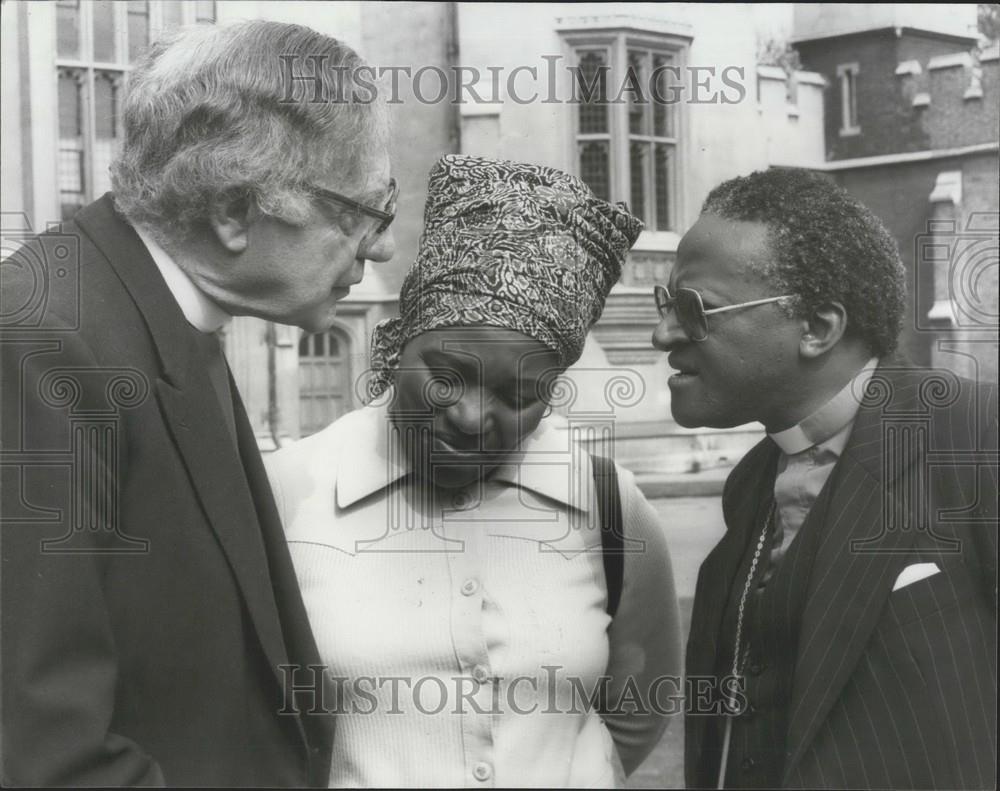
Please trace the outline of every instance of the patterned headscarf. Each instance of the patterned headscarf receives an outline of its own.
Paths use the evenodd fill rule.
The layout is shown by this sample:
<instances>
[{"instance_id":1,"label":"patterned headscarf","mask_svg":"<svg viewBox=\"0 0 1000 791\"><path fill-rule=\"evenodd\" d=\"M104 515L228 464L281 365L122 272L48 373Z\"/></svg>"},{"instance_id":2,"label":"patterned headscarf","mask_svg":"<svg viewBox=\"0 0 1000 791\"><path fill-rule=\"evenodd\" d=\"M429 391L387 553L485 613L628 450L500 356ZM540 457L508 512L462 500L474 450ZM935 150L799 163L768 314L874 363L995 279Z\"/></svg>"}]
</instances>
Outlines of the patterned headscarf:
<instances>
[{"instance_id":1,"label":"patterned headscarf","mask_svg":"<svg viewBox=\"0 0 1000 791\"><path fill-rule=\"evenodd\" d=\"M405 342L431 329L460 326L493 326L514 330L535 339L558 354L561 366L569 366L580 358L588 331L601 315L607 295L620 276L625 257L644 225L621 204L613 205L596 197L581 180L549 167L448 154L431 170L424 222L417 259L403 281L399 303L400 316L379 322L373 333L370 397L377 398L389 385Z\"/></svg>"}]
</instances>

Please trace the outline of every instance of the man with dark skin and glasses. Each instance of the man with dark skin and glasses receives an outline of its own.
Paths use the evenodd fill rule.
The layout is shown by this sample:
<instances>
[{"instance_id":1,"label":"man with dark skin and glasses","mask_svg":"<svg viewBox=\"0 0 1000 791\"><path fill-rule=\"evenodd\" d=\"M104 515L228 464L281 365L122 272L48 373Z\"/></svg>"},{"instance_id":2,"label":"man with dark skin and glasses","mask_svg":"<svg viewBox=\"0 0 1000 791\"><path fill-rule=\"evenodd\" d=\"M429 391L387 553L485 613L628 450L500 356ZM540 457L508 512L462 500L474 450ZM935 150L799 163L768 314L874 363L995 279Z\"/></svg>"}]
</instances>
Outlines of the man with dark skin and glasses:
<instances>
[{"instance_id":1,"label":"man with dark skin and glasses","mask_svg":"<svg viewBox=\"0 0 1000 791\"><path fill-rule=\"evenodd\" d=\"M685 770L689 787L984 788L996 785L997 388L909 365L895 351L906 303L903 266L895 242L877 217L826 178L803 170L777 169L727 181L711 192L696 223L681 240L669 282L654 289L660 318L652 343L669 354L672 415L682 427L729 427L758 421L768 434L731 472L722 495L727 532L700 567L687 650L686 673L718 679L715 697L687 706Z\"/></svg>"},{"instance_id":2,"label":"man with dark skin and glasses","mask_svg":"<svg viewBox=\"0 0 1000 791\"><path fill-rule=\"evenodd\" d=\"M155 45L129 74L122 110L125 140L112 166L113 192L82 208L57 231L30 240L3 265L3 450L28 461L3 467L2 582L3 782L10 785L292 787L328 785L334 724L314 703L310 669L319 659L254 434L222 352L218 333L233 316L250 316L322 333L330 329L337 303L362 279L365 262L391 259L397 186L391 177L385 101L311 102L318 79L328 94L364 64L350 46L302 26L256 21L184 30ZM283 63L328 62L314 79L295 78Z\"/></svg>"}]
</instances>

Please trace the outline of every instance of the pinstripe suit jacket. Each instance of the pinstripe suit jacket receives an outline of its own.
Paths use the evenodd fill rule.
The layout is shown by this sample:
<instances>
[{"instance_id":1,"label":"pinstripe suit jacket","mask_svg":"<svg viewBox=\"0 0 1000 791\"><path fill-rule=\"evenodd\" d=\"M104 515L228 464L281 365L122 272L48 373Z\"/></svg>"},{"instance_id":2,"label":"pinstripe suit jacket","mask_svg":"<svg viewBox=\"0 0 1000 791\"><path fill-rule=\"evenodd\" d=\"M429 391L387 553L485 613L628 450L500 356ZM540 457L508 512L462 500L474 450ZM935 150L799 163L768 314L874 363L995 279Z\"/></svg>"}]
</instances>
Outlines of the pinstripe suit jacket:
<instances>
[{"instance_id":1,"label":"pinstripe suit jacket","mask_svg":"<svg viewBox=\"0 0 1000 791\"><path fill-rule=\"evenodd\" d=\"M826 512L813 523L821 533L807 588L795 662L782 783L786 787L930 788L983 788L996 786L996 723L997 391L948 374L890 364L879 367L860 409L848 444L826 485ZM727 533L700 567L685 665L689 676L715 672L722 619L742 559L750 547L760 500L770 495L778 447L767 438L750 451L728 478L723 497ZM719 749L707 716L689 715L686 722L686 778L688 787L715 786ZM935 561L943 572L893 592L896 577L908 564Z\"/></svg>"}]
</instances>

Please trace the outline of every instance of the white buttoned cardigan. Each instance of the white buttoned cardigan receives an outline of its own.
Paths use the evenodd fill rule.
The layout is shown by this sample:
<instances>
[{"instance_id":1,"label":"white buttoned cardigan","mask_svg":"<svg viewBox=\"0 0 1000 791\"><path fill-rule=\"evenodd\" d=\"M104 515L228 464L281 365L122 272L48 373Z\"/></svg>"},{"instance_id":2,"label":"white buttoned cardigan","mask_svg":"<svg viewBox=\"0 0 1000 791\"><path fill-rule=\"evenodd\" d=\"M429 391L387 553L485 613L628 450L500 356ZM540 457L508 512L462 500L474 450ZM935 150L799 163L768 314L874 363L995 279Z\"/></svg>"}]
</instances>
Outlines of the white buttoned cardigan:
<instances>
[{"instance_id":1,"label":"white buttoned cardigan","mask_svg":"<svg viewBox=\"0 0 1000 791\"><path fill-rule=\"evenodd\" d=\"M310 622L335 695L323 705L337 712L330 787L609 787L619 785L653 748L667 723L680 708L681 638L671 564L661 524L629 473L618 468L626 545L623 594L613 623L605 611L607 594L589 456L572 443L565 419L550 416L522 443L520 452L486 481L458 491L427 492L408 471L384 407L370 406L348 414L319 433L270 455L267 464ZM587 701L603 682L613 710L601 717Z\"/></svg>"}]
</instances>

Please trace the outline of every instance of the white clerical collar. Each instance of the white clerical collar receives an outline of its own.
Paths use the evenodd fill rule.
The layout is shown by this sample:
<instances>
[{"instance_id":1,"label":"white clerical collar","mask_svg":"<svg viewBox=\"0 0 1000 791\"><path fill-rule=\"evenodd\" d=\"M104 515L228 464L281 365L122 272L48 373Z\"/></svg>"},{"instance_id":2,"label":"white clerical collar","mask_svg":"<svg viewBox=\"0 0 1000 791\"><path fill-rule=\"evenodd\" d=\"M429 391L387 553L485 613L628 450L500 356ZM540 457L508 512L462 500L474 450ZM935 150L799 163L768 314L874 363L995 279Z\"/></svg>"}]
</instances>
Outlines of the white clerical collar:
<instances>
[{"instance_id":1,"label":"white clerical collar","mask_svg":"<svg viewBox=\"0 0 1000 791\"><path fill-rule=\"evenodd\" d=\"M232 317L198 288L189 277L161 246L155 241L147 230L134 226L135 231L147 249L188 322L198 330L205 333L216 332L230 321Z\"/></svg>"},{"instance_id":2,"label":"white clerical collar","mask_svg":"<svg viewBox=\"0 0 1000 791\"><path fill-rule=\"evenodd\" d=\"M854 419L860 406L857 394L864 393L866 385L874 373L879 359L873 357L832 399L797 424L785 430L768 435L786 455L793 455L829 440L843 431Z\"/></svg>"}]
</instances>

